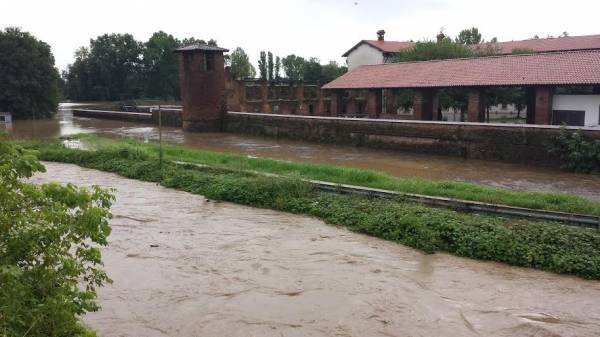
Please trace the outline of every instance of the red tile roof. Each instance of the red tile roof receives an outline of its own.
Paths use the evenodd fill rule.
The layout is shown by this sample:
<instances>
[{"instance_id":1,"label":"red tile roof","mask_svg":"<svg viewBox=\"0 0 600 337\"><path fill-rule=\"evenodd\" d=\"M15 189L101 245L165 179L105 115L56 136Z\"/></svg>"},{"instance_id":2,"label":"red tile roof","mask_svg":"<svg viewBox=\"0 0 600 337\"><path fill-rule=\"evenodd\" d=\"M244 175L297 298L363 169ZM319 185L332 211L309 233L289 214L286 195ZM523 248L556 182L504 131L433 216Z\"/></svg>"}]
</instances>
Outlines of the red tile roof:
<instances>
[{"instance_id":1,"label":"red tile roof","mask_svg":"<svg viewBox=\"0 0 600 337\"><path fill-rule=\"evenodd\" d=\"M454 87L477 86L545 85L600 85L600 50L594 51L563 52L527 55L515 55L462 59L371 65L360 66L324 86L325 89L398 88Z\"/></svg>"},{"instance_id":2,"label":"red tile roof","mask_svg":"<svg viewBox=\"0 0 600 337\"><path fill-rule=\"evenodd\" d=\"M551 38L533 39L518 41L499 42L494 44L488 43L472 46L473 50L490 46L497 49L497 54L511 54L514 48L525 49L531 49L537 52L570 51L581 50L591 50L600 49L600 35L588 35L586 36L579 36ZM411 48L415 46L415 42L405 41L389 41L367 40L362 40L357 44L341 56L346 57L355 49L362 44L365 43L385 53L395 53L405 49Z\"/></svg>"},{"instance_id":3,"label":"red tile roof","mask_svg":"<svg viewBox=\"0 0 600 337\"><path fill-rule=\"evenodd\" d=\"M368 40L362 40L341 56L346 57L355 49L364 43L369 45L385 53L395 53L401 50L411 48L415 46L415 42L405 41L390 41Z\"/></svg>"},{"instance_id":4,"label":"red tile roof","mask_svg":"<svg viewBox=\"0 0 600 337\"><path fill-rule=\"evenodd\" d=\"M518 41L512 41L495 43L494 45L498 47L499 53L506 54L511 54L514 48L527 49L531 49L537 52L567 51L600 49L600 35L589 35L587 36L577 36L552 38L534 39Z\"/></svg>"}]
</instances>

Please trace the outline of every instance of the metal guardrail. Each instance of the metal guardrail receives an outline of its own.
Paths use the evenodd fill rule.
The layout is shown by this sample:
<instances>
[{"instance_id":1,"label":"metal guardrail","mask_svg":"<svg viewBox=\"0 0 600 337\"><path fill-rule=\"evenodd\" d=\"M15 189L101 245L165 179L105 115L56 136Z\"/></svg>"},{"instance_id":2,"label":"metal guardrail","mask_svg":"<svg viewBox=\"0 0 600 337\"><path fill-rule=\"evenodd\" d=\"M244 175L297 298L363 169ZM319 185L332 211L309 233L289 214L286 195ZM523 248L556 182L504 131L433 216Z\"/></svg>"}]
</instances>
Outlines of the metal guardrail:
<instances>
[{"instance_id":1,"label":"metal guardrail","mask_svg":"<svg viewBox=\"0 0 600 337\"><path fill-rule=\"evenodd\" d=\"M564 212L541 210L519 207L450 198L400 192L382 189L335 183L323 181L301 179L309 183L319 190L342 194L357 194L388 199L397 199L434 206L445 207L464 212L474 212L503 215L533 219L538 220L547 220L561 222L579 227L594 228L600 231L600 216ZM172 162L178 165L190 165L203 168L212 167L208 165L177 161ZM275 177L284 177L276 174L255 171L249 171L249 172L266 176Z\"/></svg>"},{"instance_id":2,"label":"metal guardrail","mask_svg":"<svg viewBox=\"0 0 600 337\"><path fill-rule=\"evenodd\" d=\"M338 193L349 194L358 194L389 199L398 199L430 205L446 207L461 211L486 213L528 218L532 219L556 221L572 224L582 227L594 228L600 230L600 216L533 209L472 201L400 192L371 188L320 181L308 181L320 190Z\"/></svg>"}]
</instances>

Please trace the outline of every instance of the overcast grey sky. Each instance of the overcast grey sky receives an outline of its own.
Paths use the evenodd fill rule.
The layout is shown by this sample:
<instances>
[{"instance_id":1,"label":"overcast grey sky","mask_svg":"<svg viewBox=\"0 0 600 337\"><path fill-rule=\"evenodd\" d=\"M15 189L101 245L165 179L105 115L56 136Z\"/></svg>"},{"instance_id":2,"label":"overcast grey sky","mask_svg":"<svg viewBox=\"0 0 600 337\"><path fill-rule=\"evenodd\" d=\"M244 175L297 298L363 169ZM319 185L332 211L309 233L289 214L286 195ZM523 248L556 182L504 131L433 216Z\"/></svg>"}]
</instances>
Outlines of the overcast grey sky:
<instances>
[{"instance_id":1,"label":"overcast grey sky","mask_svg":"<svg viewBox=\"0 0 600 337\"><path fill-rule=\"evenodd\" d=\"M293 53L306 57L314 56L325 62L332 60L343 62L341 55L361 39L374 39L378 29L386 29L386 40L416 40L435 37L442 26L447 34L454 36L463 28L477 26L487 40L495 36L501 41L524 39L534 36L558 35L564 31L574 35L600 34L600 0L496 0L299 0L292 1L260 0L251 1L237 0L188 1L184 0L0 0L0 28L18 26L50 44L60 70L73 61L73 53L78 47L89 44L89 39L105 33L131 33L139 40L146 41L154 31L162 30L180 38L192 36L205 39L215 38L222 47L231 49L240 46L248 52L255 64L260 50L271 50L277 55L284 56Z\"/></svg>"}]
</instances>

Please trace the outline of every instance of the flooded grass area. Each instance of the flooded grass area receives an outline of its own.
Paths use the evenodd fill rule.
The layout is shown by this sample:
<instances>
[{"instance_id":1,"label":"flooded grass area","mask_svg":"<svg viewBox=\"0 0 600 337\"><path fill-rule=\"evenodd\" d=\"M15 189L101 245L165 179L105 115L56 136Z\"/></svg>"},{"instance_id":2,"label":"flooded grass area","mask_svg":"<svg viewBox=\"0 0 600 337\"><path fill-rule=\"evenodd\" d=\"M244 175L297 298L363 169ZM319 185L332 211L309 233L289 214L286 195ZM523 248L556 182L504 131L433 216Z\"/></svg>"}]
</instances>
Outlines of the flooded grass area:
<instances>
[{"instance_id":1,"label":"flooded grass area","mask_svg":"<svg viewBox=\"0 0 600 337\"><path fill-rule=\"evenodd\" d=\"M103 337L268 336L498 336L593 337L600 331L600 312L596 309L600 296L600 283L593 281L490 262L482 262L441 253L427 254L397 244L327 225L315 218L215 201L215 199L162 187L154 183L128 179L112 174L59 163L45 163L48 171L33 178L35 182L57 181L85 186L98 185L115 188L117 198L113 208L112 231L107 248L103 250L103 259L113 284L99 290L99 300L102 310L85 316L83 320ZM336 214L343 205L349 206L350 199L342 198L326 207ZM381 213L375 222L385 226L390 213ZM338 215L338 220L352 222L348 213ZM539 246L538 255L551 252ZM377 214L388 205L372 211ZM424 212L422 222L429 218Z\"/></svg>"},{"instance_id":2,"label":"flooded grass area","mask_svg":"<svg viewBox=\"0 0 600 337\"><path fill-rule=\"evenodd\" d=\"M296 178L327 181L337 183L348 184L385 189L402 192L454 198L538 209L560 211L576 213L600 215L600 202L564 193L548 192L526 192L486 186L464 182L431 180L419 178L401 178L374 171L328 165L300 163L216 152L189 148L176 145L163 145L164 159L169 160L204 164L234 170L266 172ZM90 134L76 136L77 140L97 149L106 149L115 151L126 150L141 152L158 159L159 145L155 143L146 143L133 139L112 139Z\"/></svg>"}]
</instances>

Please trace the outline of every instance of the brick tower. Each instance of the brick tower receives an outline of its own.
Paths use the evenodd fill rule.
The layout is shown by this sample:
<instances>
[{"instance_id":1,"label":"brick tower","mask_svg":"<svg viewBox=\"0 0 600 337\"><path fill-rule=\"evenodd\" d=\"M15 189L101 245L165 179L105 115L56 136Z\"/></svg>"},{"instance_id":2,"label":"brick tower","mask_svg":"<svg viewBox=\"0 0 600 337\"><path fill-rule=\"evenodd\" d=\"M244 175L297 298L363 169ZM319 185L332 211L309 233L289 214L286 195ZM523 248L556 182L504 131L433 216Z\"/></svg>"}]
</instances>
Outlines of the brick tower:
<instances>
[{"instance_id":1,"label":"brick tower","mask_svg":"<svg viewBox=\"0 0 600 337\"><path fill-rule=\"evenodd\" d=\"M226 113L225 96L225 70L223 53L229 50L209 45L192 45L174 50L179 56L179 70L181 97L183 108L182 117L183 131L215 132L221 131L224 118Z\"/></svg>"}]
</instances>

